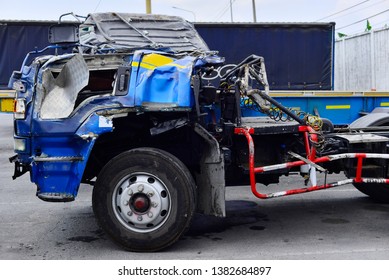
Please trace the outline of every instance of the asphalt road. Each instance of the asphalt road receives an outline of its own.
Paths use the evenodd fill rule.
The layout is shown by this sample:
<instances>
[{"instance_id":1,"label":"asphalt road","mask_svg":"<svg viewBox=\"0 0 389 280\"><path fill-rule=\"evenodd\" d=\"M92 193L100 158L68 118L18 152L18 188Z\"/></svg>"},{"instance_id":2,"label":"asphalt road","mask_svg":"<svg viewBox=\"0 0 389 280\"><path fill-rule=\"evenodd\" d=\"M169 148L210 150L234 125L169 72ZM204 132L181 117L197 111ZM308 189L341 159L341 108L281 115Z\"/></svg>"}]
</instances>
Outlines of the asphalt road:
<instances>
[{"instance_id":1,"label":"asphalt road","mask_svg":"<svg viewBox=\"0 0 389 280\"><path fill-rule=\"evenodd\" d=\"M27 174L16 180L12 181L13 167L7 160L13 155L12 126L11 115L0 114L0 259L20 260L31 259L53 259L57 260L78 259L104 260L131 259L143 260L178 259L267 259L271 260L300 259L389 259L389 205L376 203L350 186L283 198L263 201L255 198L247 186L227 188L227 218L216 218L197 215L188 233L172 247L162 252L145 254L127 252L113 244L99 228L94 219L91 203L91 186L81 185L79 195L75 202L67 203L51 203L40 201L35 195L35 185L31 183ZM301 187L302 181L300 177L289 176L282 178L282 182L277 186L262 187L266 193L288 187ZM342 179L343 175L337 175L333 180Z\"/></svg>"}]
</instances>

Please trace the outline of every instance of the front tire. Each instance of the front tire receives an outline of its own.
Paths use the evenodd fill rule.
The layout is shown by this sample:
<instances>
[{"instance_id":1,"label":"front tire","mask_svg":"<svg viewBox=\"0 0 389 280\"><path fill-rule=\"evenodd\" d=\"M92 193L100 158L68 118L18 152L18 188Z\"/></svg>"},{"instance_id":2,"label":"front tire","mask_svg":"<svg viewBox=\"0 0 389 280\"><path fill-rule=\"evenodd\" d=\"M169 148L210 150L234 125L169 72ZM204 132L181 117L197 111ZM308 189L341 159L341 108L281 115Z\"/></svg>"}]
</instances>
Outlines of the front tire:
<instances>
[{"instance_id":1,"label":"front tire","mask_svg":"<svg viewBox=\"0 0 389 280\"><path fill-rule=\"evenodd\" d=\"M116 242L128 250L147 252L162 250L176 242L189 226L195 209L195 183L189 171L181 161L169 153L153 148L138 148L123 153L112 159L102 170L94 187L92 200L94 213L98 222L105 232Z\"/></svg>"}]
</instances>

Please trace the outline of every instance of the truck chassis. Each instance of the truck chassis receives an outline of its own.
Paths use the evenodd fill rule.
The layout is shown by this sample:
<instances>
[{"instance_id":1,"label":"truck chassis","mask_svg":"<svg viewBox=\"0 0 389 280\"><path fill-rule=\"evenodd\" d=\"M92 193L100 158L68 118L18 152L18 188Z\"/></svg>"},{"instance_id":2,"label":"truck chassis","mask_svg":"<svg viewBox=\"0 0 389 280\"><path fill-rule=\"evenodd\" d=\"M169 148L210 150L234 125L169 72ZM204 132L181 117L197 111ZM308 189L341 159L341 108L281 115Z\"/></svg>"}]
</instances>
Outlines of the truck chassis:
<instances>
[{"instance_id":1,"label":"truck chassis","mask_svg":"<svg viewBox=\"0 0 389 280\"><path fill-rule=\"evenodd\" d=\"M285 107L270 96L264 58L254 55L249 56L221 77L219 88L208 84L204 78L225 61L214 52L210 52L192 27L177 17L151 16L107 13L90 15L79 29L71 26L53 28L51 38L73 32L52 48L62 48L70 43L73 51L62 55L38 56L29 66L25 65L11 77L10 83L16 91L15 104L15 156L9 160L15 164L14 179L28 172L37 187L37 196L42 200L54 202L67 202L75 199L81 182L94 185L92 203L98 223L113 240L129 251L157 251L172 245L188 228L195 211L209 215L225 216L225 186L249 184L254 195L259 198L266 199L326 189L352 183L361 191L377 200L389 202L387 137L353 130L341 134L323 130L323 122L319 117ZM266 184L278 183L279 177L300 172L307 187L266 194L258 191L258 183ZM327 184L327 174L343 172L349 179ZM242 117L242 105L262 113L267 117ZM324 185L317 185L316 172L325 172ZM130 34L117 34L118 30ZM131 40L119 41L129 36ZM77 38L69 43L69 38Z\"/></svg>"}]
</instances>

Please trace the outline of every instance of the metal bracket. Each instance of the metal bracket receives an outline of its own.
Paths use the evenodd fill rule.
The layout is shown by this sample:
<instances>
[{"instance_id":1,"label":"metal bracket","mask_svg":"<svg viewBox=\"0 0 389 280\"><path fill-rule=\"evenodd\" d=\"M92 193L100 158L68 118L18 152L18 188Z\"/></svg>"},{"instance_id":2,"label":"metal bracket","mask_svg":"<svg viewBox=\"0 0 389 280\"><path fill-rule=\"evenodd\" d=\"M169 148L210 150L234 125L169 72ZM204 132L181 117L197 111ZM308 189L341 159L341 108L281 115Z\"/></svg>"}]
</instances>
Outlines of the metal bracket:
<instances>
[{"instance_id":1,"label":"metal bracket","mask_svg":"<svg viewBox=\"0 0 389 280\"><path fill-rule=\"evenodd\" d=\"M14 180L19 177L30 171L30 167L29 165L25 165L19 162L18 159L18 155L16 155L10 158L9 159L10 162L15 164L14 169L14 174L12 177L13 181Z\"/></svg>"},{"instance_id":2,"label":"metal bracket","mask_svg":"<svg viewBox=\"0 0 389 280\"><path fill-rule=\"evenodd\" d=\"M314 167L320 171L322 172L326 172L328 171L319 165L310 160L299 155L291 151L287 152L294 157L301 160L310 165Z\"/></svg>"}]
</instances>

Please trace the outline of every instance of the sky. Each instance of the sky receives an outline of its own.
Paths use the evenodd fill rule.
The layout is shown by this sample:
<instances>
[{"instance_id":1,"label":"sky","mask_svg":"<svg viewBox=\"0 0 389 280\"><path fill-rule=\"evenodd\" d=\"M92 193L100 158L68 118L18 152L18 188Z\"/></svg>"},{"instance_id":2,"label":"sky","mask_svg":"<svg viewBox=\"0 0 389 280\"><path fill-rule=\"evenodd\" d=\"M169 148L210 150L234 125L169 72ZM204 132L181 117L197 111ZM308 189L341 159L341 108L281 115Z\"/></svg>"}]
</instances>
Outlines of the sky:
<instances>
[{"instance_id":1,"label":"sky","mask_svg":"<svg viewBox=\"0 0 389 280\"><path fill-rule=\"evenodd\" d=\"M365 31L368 19L372 29L379 29L389 25L389 0L152 0L152 13L180 16L192 22L253 22L253 2L255 2L257 22L336 22L336 31L349 35L360 33ZM85 16L90 13L97 12L115 12L146 13L145 0L71 0L43 1L19 0L15 2L8 0L0 0L0 20L57 20L61 14L71 12Z\"/></svg>"}]
</instances>

